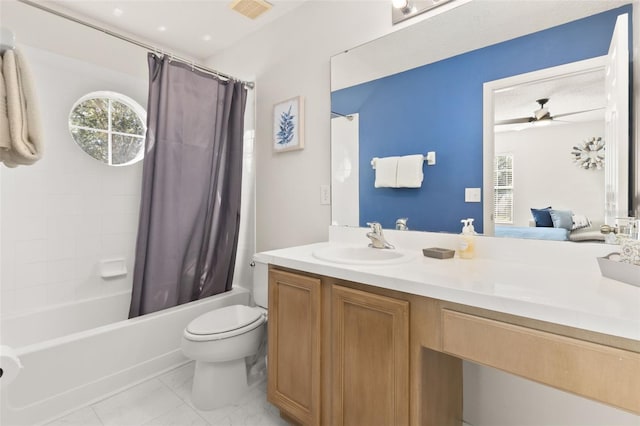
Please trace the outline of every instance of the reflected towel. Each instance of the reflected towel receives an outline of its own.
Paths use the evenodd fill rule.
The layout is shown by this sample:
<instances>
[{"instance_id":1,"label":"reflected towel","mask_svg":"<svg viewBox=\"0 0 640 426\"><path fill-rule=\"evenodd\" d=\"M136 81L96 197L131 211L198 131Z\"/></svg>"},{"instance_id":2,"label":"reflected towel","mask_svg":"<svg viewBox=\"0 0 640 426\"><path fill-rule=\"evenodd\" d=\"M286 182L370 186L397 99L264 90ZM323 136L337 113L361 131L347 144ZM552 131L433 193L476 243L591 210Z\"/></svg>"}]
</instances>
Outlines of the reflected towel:
<instances>
[{"instance_id":1,"label":"reflected towel","mask_svg":"<svg viewBox=\"0 0 640 426\"><path fill-rule=\"evenodd\" d=\"M420 154L403 156L398 159L397 180L397 187L416 188L421 187L423 179L423 171L424 157Z\"/></svg>"},{"instance_id":2,"label":"reflected towel","mask_svg":"<svg viewBox=\"0 0 640 426\"><path fill-rule=\"evenodd\" d=\"M21 54L16 50L7 50L2 56L2 76L4 80L6 91L6 106L10 132L10 145L3 140L0 144L0 160L10 167L14 167L18 165L29 165L34 163L42 157L42 137L35 93L29 70ZM9 148L2 148L8 144Z\"/></svg>"},{"instance_id":3,"label":"reflected towel","mask_svg":"<svg viewBox=\"0 0 640 426\"><path fill-rule=\"evenodd\" d=\"M375 188L387 187L396 188L397 187L397 169L399 157L395 156L393 157L375 158L373 159L375 168L375 182L374 184Z\"/></svg>"}]
</instances>

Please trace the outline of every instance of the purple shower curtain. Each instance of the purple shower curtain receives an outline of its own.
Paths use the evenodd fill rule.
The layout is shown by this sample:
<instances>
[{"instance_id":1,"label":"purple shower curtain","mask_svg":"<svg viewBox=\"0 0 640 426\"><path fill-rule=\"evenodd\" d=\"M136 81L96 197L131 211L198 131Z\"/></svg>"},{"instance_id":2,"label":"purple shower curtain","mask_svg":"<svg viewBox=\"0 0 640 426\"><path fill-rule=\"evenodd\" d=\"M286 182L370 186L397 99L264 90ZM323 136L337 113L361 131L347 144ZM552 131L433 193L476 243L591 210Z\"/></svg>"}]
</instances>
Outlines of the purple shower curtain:
<instances>
[{"instance_id":1,"label":"purple shower curtain","mask_svg":"<svg viewBox=\"0 0 640 426\"><path fill-rule=\"evenodd\" d=\"M189 65L150 53L148 57L149 69L148 127L145 148L139 227L137 239L130 318L231 290L239 230L243 145L243 128L247 91L241 82L225 81L211 75L192 69Z\"/></svg>"}]
</instances>

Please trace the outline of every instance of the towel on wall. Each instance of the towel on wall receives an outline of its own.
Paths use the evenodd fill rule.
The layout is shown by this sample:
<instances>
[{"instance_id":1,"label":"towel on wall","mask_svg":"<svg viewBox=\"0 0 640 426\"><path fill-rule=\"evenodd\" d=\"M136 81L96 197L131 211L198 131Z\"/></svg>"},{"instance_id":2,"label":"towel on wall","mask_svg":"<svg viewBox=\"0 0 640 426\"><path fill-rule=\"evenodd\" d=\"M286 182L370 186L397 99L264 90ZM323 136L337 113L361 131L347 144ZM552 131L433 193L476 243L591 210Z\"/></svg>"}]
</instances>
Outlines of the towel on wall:
<instances>
[{"instance_id":1,"label":"towel on wall","mask_svg":"<svg viewBox=\"0 0 640 426\"><path fill-rule=\"evenodd\" d=\"M397 187L416 188L421 187L423 180L423 170L424 158L422 154L403 156L398 159L397 178Z\"/></svg>"},{"instance_id":2,"label":"towel on wall","mask_svg":"<svg viewBox=\"0 0 640 426\"><path fill-rule=\"evenodd\" d=\"M375 182L374 184L375 188L387 187L396 188L397 186L397 175L398 161L399 157L393 156L394 157L375 158L373 159L375 167Z\"/></svg>"},{"instance_id":3,"label":"towel on wall","mask_svg":"<svg viewBox=\"0 0 640 426\"><path fill-rule=\"evenodd\" d=\"M3 61L0 55L0 162L2 157L2 152L9 150L11 146L10 135L8 112L7 108L6 93L6 89L3 72L2 71Z\"/></svg>"},{"instance_id":4,"label":"towel on wall","mask_svg":"<svg viewBox=\"0 0 640 426\"><path fill-rule=\"evenodd\" d=\"M6 119L9 125L9 143L5 140L6 134L1 134L3 139L0 143L0 160L10 167L33 164L42 157L42 137L34 87L31 79L31 75L22 55L16 50L7 50L2 57L2 78L6 92L6 117L0 118L0 132ZM4 107L2 111L4 116Z\"/></svg>"}]
</instances>

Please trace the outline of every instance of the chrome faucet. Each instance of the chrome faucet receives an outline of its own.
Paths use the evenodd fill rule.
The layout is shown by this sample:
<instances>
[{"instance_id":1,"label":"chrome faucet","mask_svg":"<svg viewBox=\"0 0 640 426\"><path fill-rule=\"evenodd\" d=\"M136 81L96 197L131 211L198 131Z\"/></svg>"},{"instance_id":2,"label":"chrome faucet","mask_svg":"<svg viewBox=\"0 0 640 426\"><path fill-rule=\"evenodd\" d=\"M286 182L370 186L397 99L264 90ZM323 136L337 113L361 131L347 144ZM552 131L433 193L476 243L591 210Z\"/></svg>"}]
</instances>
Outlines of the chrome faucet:
<instances>
[{"instance_id":1,"label":"chrome faucet","mask_svg":"<svg viewBox=\"0 0 640 426\"><path fill-rule=\"evenodd\" d=\"M408 218L400 218L396 220L396 230L407 230L409 229L407 225Z\"/></svg>"},{"instance_id":2,"label":"chrome faucet","mask_svg":"<svg viewBox=\"0 0 640 426\"><path fill-rule=\"evenodd\" d=\"M371 222L366 224L372 229L366 235L371 241L369 247L381 249L394 249L395 247L386 241L383 235L381 224L377 222Z\"/></svg>"}]
</instances>

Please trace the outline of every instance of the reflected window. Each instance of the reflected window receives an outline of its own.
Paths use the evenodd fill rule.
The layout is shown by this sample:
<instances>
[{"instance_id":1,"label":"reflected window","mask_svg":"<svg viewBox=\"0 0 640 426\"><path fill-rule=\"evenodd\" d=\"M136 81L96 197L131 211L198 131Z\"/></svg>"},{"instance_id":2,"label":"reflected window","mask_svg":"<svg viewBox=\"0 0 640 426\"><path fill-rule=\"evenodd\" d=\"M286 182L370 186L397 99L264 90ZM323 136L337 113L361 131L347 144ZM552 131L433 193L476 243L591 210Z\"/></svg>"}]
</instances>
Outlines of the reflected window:
<instances>
[{"instance_id":1,"label":"reflected window","mask_svg":"<svg viewBox=\"0 0 640 426\"><path fill-rule=\"evenodd\" d=\"M101 91L87 94L78 100L73 107L69 116L69 128L74 141L82 150L93 158L111 166L123 166L135 163L143 158L146 129L146 112L139 104L127 96L115 92Z\"/></svg>"},{"instance_id":2,"label":"reflected window","mask_svg":"<svg viewBox=\"0 0 640 426\"><path fill-rule=\"evenodd\" d=\"M513 224L513 154L500 154L495 156L494 177L494 220L496 224Z\"/></svg>"}]
</instances>

